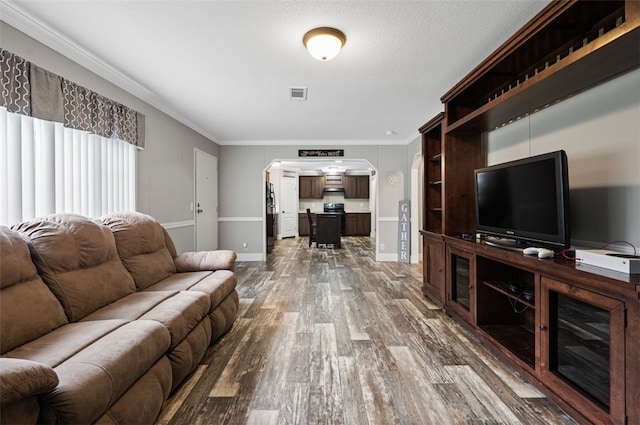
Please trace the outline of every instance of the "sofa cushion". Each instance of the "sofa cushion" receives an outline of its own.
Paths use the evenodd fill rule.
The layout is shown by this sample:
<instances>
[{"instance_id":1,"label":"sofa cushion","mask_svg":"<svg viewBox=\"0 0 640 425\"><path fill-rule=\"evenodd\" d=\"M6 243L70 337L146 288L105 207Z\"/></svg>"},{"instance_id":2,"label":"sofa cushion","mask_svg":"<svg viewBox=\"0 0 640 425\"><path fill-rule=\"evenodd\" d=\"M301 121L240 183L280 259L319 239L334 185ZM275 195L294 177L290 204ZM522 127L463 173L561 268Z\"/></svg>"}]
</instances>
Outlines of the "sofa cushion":
<instances>
[{"instance_id":1,"label":"sofa cushion","mask_svg":"<svg viewBox=\"0 0 640 425\"><path fill-rule=\"evenodd\" d=\"M41 336L67 323L67 319L61 305L44 283L38 274L35 266L32 262L28 246L24 239L18 233L0 225L0 335L2 336L0 344L0 353L4 353Z\"/></svg>"},{"instance_id":2,"label":"sofa cushion","mask_svg":"<svg viewBox=\"0 0 640 425\"><path fill-rule=\"evenodd\" d=\"M135 284L119 259L113 236L109 228L82 216L70 214L57 214L18 224L14 228L29 237L33 260L43 280L61 303L70 322L78 321L95 310L135 291Z\"/></svg>"},{"instance_id":3,"label":"sofa cushion","mask_svg":"<svg viewBox=\"0 0 640 425\"><path fill-rule=\"evenodd\" d=\"M211 303L211 310L215 309L226 297L234 291L237 283L237 277L232 271L226 270L218 270L214 272L208 271L178 273L173 275L146 289L149 291L184 290L203 292L209 296Z\"/></svg>"},{"instance_id":4,"label":"sofa cushion","mask_svg":"<svg viewBox=\"0 0 640 425\"><path fill-rule=\"evenodd\" d=\"M96 341L109 334L128 323L128 320L106 320L102 321L70 323L55 330L35 340L20 346L4 354L5 357L25 359L44 364L54 368Z\"/></svg>"},{"instance_id":5,"label":"sofa cushion","mask_svg":"<svg viewBox=\"0 0 640 425\"><path fill-rule=\"evenodd\" d=\"M171 349L179 344L207 315L210 309L210 302L206 294L198 292L155 291L153 292L140 292L129 295L85 317L82 321L90 321L112 319L141 320L153 320L160 323L167 328L171 336ZM208 340L202 342L206 347L209 342Z\"/></svg>"},{"instance_id":6,"label":"sofa cushion","mask_svg":"<svg viewBox=\"0 0 640 425\"><path fill-rule=\"evenodd\" d=\"M115 213L101 217L99 220L110 228L114 235L119 256L134 280L138 289L144 289L177 272L171 253L165 244L165 233L161 224L151 217L142 213L132 212L124 212L122 213Z\"/></svg>"},{"instance_id":7,"label":"sofa cushion","mask_svg":"<svg viewBox=\"0 0 640 425\"><path fill-rule=\"evenodd\" d=\"M25 358L47 364L54 369L59 379L59 384L53 391L40 397L42 422L49 423L89 424L94 422L108 410L122 395L163 357L170 344L170 337L166 328L159 323L151 320L141 320L130 322L119 320L74 323L64 326L41 338L8 353L7 356Z\"/></svg>"}]
</instances>

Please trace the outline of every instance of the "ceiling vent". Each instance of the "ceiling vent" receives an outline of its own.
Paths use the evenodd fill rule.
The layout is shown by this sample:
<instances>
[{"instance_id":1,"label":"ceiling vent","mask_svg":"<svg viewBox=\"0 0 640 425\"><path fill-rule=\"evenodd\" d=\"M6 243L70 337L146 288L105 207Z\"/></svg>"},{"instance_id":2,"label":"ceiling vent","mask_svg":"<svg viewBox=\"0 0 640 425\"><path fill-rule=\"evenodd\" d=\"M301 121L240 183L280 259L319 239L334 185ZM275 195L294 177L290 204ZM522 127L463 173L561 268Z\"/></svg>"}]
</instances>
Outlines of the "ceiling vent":
<instances>
[{"instance_id":1,"label":"ceiling vent","mask_svg":"<svg viewBox=\"0 0 640 425\"><path fill-rule=\"evenodd\" d=\"M289 90L289 96L290 100L299 100L306 101L307 99L307 88L305 87L290 87Z\"/></svg>"}]
</instances>

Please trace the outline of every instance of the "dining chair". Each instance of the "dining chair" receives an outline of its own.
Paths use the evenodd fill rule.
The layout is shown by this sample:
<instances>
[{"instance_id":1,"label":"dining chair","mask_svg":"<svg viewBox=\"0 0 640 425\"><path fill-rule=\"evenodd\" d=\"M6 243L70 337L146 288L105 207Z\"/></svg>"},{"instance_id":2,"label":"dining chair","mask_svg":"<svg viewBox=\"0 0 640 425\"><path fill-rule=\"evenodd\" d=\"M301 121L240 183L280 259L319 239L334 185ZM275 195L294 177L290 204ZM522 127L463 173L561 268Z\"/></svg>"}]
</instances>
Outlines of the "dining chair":
<instances>
[{"instance_id":1,"label":"dining chair","mask_svg":"<svg viewBox=\"0 0 640 425\"><path fill-rule=\"evenodd\" d=\"M312 243L315 242L317 246L317 230L316 225L313 220L313 216L310 210L310 208L307 208L306 211L309 224L309 247L311 247Z\"/></svg>"}]
</instances>

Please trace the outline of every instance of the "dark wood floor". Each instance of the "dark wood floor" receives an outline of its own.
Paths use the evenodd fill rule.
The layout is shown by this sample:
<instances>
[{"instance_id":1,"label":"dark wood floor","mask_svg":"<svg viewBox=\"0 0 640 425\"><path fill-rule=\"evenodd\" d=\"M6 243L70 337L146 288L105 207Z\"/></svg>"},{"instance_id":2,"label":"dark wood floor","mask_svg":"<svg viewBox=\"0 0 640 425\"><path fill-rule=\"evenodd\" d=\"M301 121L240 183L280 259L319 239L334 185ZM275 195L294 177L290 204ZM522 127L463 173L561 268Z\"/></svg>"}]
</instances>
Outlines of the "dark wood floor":
<instances>
[{"instance_id":1,"label":"dark wood floor","mask_svg":"<svg viewBox=\"0 0 640 425\"><path fill-rule=\"evenodd\" d=\"M239 279L240 313L232 329L214 346L210 348L202 363L166 404L157 423L170 425L215 424L500 424L574 424L572 420L553 403L496 358L454 321L420 294L421 274L419 265L375 262L373 239L346 237L340 249L308 248L305 238L278 241L267 262L238 262L236 269Z\"/></svg>"}]
</instances>

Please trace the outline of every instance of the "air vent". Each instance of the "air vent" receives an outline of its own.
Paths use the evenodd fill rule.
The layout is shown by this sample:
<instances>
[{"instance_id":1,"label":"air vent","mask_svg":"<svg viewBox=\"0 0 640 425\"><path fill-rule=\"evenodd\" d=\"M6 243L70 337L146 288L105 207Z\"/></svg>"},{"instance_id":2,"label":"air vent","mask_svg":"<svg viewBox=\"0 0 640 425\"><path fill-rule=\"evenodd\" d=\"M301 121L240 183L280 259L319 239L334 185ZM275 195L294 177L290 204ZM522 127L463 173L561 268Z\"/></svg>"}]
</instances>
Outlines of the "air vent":
<instances>
[{"instance_id":1,"label":"air vent","mask_svg":"<svg viewBox=\"0 0 640 425\"><path fill-rule=\"evenodd\" d=\"M307 88L305 87L290 87L289 90L289 96L290 100L300 100L304 101L307 100Z\"/></svg>"}]
</instances>

